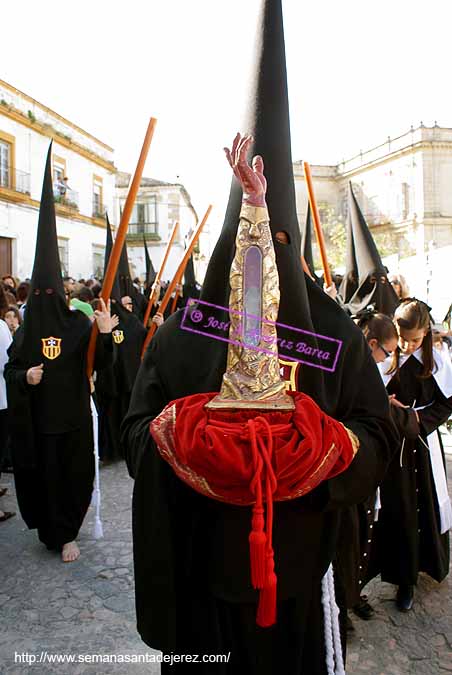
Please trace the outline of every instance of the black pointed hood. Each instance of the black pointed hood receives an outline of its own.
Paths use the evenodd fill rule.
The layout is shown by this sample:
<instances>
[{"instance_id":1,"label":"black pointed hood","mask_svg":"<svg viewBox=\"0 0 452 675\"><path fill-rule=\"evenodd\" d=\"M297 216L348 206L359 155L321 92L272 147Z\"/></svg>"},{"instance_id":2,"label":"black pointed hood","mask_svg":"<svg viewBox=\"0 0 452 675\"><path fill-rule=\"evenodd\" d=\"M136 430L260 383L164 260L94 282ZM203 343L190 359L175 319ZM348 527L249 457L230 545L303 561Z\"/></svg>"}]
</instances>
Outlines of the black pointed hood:
<instances>
[{"instance_id":1,"label":"black pointed hood","mask_svg":"<svg viewBox=\"0 0 452 675\"><path fill-rule=\"evenodd\" d=\"M142 346L146 335L146 331L136 314L122 305L121 298L125 295L130 295L130 293L122 293L118 279L119 269L117 270L111 293L111 314L119 317L119 323L113 331L114 350L115 354L114 364L104 372L98 373L98 378L103 395L112 398L118 396L119 392L131 392L140 361ZM110 224L107 214L106 219L106 243L104 277L113 247L113 238ZM120 264L122 259L122 272L128 271L127 252L125 260L122 252Z\"/></svg>"},{"instance_id":2,"label":"black pointed hood","mask_svg":"<svg viewBox=\"0 0 452 675\"><path fill-rule=\"evenodd\" d=\"M146 282L145 284L147 288L153 284L155 280L156 276L156 272L153 265L152 260L150 256L145 237L143 234L143 242L145 255L146 273Z\"/></svg>"},{"instance_id":3,"label":"black pointed hood","mask_svg":"<svg viewBox=\"0 0 452 675\"><path fill-rule=\"evenodd\" d=\"M125 240L124 244L122 249L118 267L117 275L121 297L127 296L133 297L135 291L130 273L129 263L128 259L127 244Z\"/></svg>"},{"instance_id":4,"label":"black pointed hood","mask_svg":"<svg viewBox=\"0 0 452 675\"><path fill-rule=\"evenodd\" d=\"M110 259L111 254L113 247L113 238L111 228L109 221L108 214L106 214L106 246L105 250L104 273L104 279L105 279L108 263ZM121 297L118 279L118 275L116 272L114 279L110 297L116 301L120 301Z\"/></svg>"},{"instance_id":5,"label":"black pointed hood","mask_svg":"<svg viewBox=\"0 0 452 675\"><path fill-rule=\"evenodd\" d=\"M111 294L111 297L120 302L122 297L127 296L131 297L134 307L134 311L141 320L143 319L147 303L145 298L135 287L131 277L128 259L127 244L124 242L119 261L117 272ZM111 229L107 217L107 241L105 271L113 244Z\"/></svg>"},{"instance_id":6,"label":"black pointed hood","mask_svg":"<svg viewBox=\"0 0 452 675\"><path fill-rule=\"evenodd\" d=\"M267 183L266 201L268 208L279 276L280 298L278 322L315 333L307 287L311 282L305 278L301 262L301 236L297 215L291 146L285 49L281 0L263 0L261 13L258 21L256 55L250 90L250 95L246 121L241 130L243 134L252 134L254 141L251 155L262 155ZM234 253L242 199L241 187L233 177L228 205L222 230L210 260L201 292L201 300L228 308L230 291L229 276ZM319 399L323 398L323 373L321 369L302 364L299 370L298 381L304 380L304 387L311 387L317 390ZM316 310L325 316L328 311L322 307L330 302L323 293L315 300ZM278 327L278 334L281 339L297 340L297 336L291 330ZM289 238L289 244L280 243L274 235L283 230Z\"/></svg>"},{"instance_id":7,"label":"black pointed hood","mask_svg":"<svg viewBox=\"0 0 452 675\"><path fill-rule=\"evenodd\" d=\"M260 154L263 158L268 187L266 196L280 279L281 298L279 316L284 323L294 322L301 327L312 329L309 307L300 257L301 237L297 216L291 147L286 66L281 0L264 0L258 24L256 54L250 90L250 99L243 132L254 136L252 155ZM227 307L229 302L229 273L234 254L236 236L242 199L241 187L233 177L225 220L220 236L210 260L203 286L201 299ZM290 243L286 245L277 242L274 235L279 231L286 231Z\"/></svg>"},{"instance_id":8,"label":"black pointed hood","mask_svg":"<svg viewBox=\"0 0 452 675\"><path fill-rule=\"evenodd\" d=\"M52 178L51 156L52 150L52 142L49 147L46 162L39 215L34 263L31 281L31 288L30 299L38 289L44 293L50 290L63 300L64 305L66 305L58 247Z\"/></svg>"},{"instance_id":9,"label":"black pointed hood","mask_svg":"<svg viewBox=\"0 0 452 675\"><path fill-rule=\"evenodd\" d=\"M387 273L371 233L357 201L350 181L348 196L348 234L346 268L344 279L341 286L341 293L351 314L355 314L364 309L370 304L374 305L376 310L385 314L392 315L399 301L387 277Z\"/></svg>"},{"instance_id":10,"label":"black pointed hood","mask_svg":"<svg viewBox=\"0 0 452 675\"><path fill-rule=\"evenodd\" d=\"M83 357L83 345L88 343L91 327L89 319L82 312L70 310L66 302L59 258L52 180L50 145L47 157L41 199L30 294L25 308L24 321L15 338L16 353L26 368L44 363L43 378L39 386L31 389L37 428L44 433L58 433L77 428L80 423L83 388L88 386Z\"/></svg>"},{"instance_id":11,"label":"black pointed hood","mask_svg":"<svg viewBox=\"0 0 452 675\"><path fill-rule=\"evenodd\" d=\"M183 295L185 302L189 298L199 298L201 286L196 282L194 267L193 255L191 255L187 263L184 273Z\"/></svg>"},{"instance_id":12,"label":"black pointed hood","mask_svg":"<svg viewBox=\"0 0 452 675\"><path fill-rule=\"evenodd\" d=\"M302 236L301 252L314 280L320 284L320 280L317 276L315 272L315 268L314 264L312 246L312 222L311 211L309 201L308 206L306 217L305 225Z\"/></svg>"},{"instance_id":13,"label":"black pointed hood","mask_svg":"<svg viewBox=\"0 0 452 675\"><path fill-rule=\"evenodd\" d=\"M280 300L277 329L281 358L292 359L284 374L293 387L310 395L324 411L344 420L354 398L343 392L356 385L357 375L350 366L353 359L367 369L375 369L364 336L338 304L325 294L303 271L301 261L301 237L297 219L291 150L281 0L262 0L262 13L259 20L256 71L252 86L248 122L240 131L244 134L252 133L255 140L253 153L262 155L268 184L266 196L279 276ZM229 320L229 312L213 312L217 305L228 309L230 292L229 274L234 255L242 198L240 187L234 177L223 227L209 263L197 312L175 313L160 327L145 356L141 373L151 373L155 367L171 385L171 397L175 399L197 391L220 391L222 376L226 369L228 345L220 331L214 336L203 331L198 322L204 319ZM304 351L308 340L317 342L325 360L335 355L333 367L315 366L313 360L305 358L303 354L314 354L314 348ZM286 245L279 242L274 235L285 230L291 242ZM138 405L136 398L131 405L131 409Z\"/></svg>"}]
</instances>

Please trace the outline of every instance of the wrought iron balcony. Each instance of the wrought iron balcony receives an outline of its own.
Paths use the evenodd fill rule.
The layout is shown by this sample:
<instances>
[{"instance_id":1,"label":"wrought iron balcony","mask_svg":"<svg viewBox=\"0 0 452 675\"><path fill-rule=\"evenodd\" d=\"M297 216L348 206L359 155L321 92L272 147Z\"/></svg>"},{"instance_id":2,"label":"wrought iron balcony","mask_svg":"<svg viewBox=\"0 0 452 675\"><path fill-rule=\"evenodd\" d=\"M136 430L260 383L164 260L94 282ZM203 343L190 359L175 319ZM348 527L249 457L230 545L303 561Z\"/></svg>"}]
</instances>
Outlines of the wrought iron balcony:
<instances>
[{"instance_id":1,"label":"wrought iron balcony","mask_svg":"<svg viewBox=\"0 0 452 675\"><path fill-rule=\"evenodd\" d=\"M54 187L54 198L55 204L57 204L68 209L79 211L79 196L78 192L68 188L64 192L56 187Z\"/></svg>"},{"instance_id":2,"label":"wrought iron balcony","mask_svg":"<svg viewBox=\"0 0 452 675\"><path fill-rule=\"evenodd\" d=\"M133 223L132 221L129 225L127 237L130 239L137 239L142 238L144 234L149 241L155 240L159 241L161 238L159 234L159 228L158 223L152 222L154 223Z\"/></svg>"}]
</instances>

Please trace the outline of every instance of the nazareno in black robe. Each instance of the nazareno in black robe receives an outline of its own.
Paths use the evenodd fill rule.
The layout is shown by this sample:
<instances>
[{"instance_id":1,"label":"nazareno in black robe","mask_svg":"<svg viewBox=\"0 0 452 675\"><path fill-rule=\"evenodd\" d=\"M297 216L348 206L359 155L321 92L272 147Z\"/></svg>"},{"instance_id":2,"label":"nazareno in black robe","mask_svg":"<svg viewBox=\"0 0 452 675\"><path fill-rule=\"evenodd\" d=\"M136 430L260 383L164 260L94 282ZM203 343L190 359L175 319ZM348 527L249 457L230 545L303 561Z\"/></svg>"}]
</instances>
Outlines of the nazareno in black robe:
<instances>
[{"instance_id":1,"label":"nazareno in black robe","mask_svg":"<svg viewBox=\"0 0 452 675\"><path fill-rule=\"evenodd\" d=\"M47 157L40 207L31 289L22 325L16 333L8 351L10 358L4 369L8 400L8 408L11 431L12 456L18 504L28 528L38 528L39 538L50 548L59 548L76 537L90 502L94 476L92 421L90 406L90 385L86 373L86 356L92 325L88 318L79 311L71 311L66 303L59 260L51 169L51 145ZM95 366L99 368L107 364L111 355L111 335L99 335ZM28 368L43 363L44 367L41 383L33 386L27 383L26 375Z\"/></svg>"},{"instance_id":2,"label":"nazareno in black robe","mask_svg":"<svg viewBox=\"0 0 452 675\"><path fill-rule=\"evenodd\" d=\"M426 444L428 435L436 432L439 436L438 427L445 422L452 413L452 389L444 380L440 387L435 378L435 374L426 379L418 377L422 371L422 363L412 354L387 384L387 391L404 404L412 407L414 402L420 419L420 426L416 421L414 411L395 408L394 414L404 449L399 445L381 487L381 508L376 529L375 546L372 557L374 575L380 572L382 580L394 584L416 585L419 572L424 572L440 583L447 576L449 569L449 533L440 534L440 516L429 451L417 436L420 436ZM434 360L440 368L450 368L449 354L441 355L434 349ZM382 366L382 372L387 373L388 365L386 361ZM444 453L441 445L442 459L445 467Z\"/></svg>"},{"instance_id":3,"label":"nazareno in black robe","mask_svg":"<svg viewBox=\"0 0 452 675\"><path fill-rule=\"evenodd\" d=\"M96 392L102 415L103 442L100 451L101 459L110 461L123 458L123 454L120 442L120 426L127 412L134 383L141 361L142 348L147 332L142 323L134 313L127 310L118 301L113 301L111 305L112 316L116 314L119 318L119 323L113 331L113 353L113 360L112 365L97 374L96 383Z\"/></svg>"},{"instance_id":4,"label":"nazareno in black robe","mask_svg":"<svg viewBox=\"0 0 452 675\"><path fill-rule=\"evenodd\" d=\"M247 662L257 659L263 644L262 659L254 672L273 673L277 659L287 658L288 669L299 662L301 669L283 672L324 673L322 618L320 599L320 581L334 555L341 506L364 501L382 479L392 444L397 441L389 419L387 398L378 372L363 336L334 302L328 299L330 312L313 316L316 331L344 339L344 349L336 372L328 381L328 412L357 434L362 446L348 470L307 496L290 502L275 504L274 540L278 579L278 629L260 629L255 626L256 595L249 580L248 536L250 521L249 509L217 503L196 493L180 481L159 455L149 434L149 423L169 401L194 392L219 391L226 362L226 347L217 341L179 329L181 311L172 317L159 329L148 350L133 391L129 413L123 426L123 438L130 474L136 478L133 507L134 553L138 629L144 641L154 648L181 653L224 653L232 648L235 667L243 658L242 649L251 649ZM315 309L326 295L308 280L308 290L311 307ZM267 638L278 634L283 651L272 651ZM301 389L318 401L318 393L300 378ZM285 634L280 627L290 625L297 635ZM237 621L242 621L245 632L236 635Z\"/></svg>"},{"instance_id":5,"label":"nazareno in black robe","mask_svg":"<svg viewBox=\"0 0 452 675\"><path fill-rule=\"evenodd\" d=\"M27 383L26 372L31 365L38 365L32 360L24 360L20 348L21 334L19 329L9 350L9 359L4 372L7 388L14 474L17 498L22 517L30 529L38 528L39 539L51 549L60 549L62 545L76 538L90 503L94 479L93 430L90 403L90 387L86 372L86 357L91 327L90 319L76 310L73 324L79 323L79 342L71 354L65 354L66 343L62 342L62 354L60 363L52 363L53 372L46 372L47 363L44 364L43 382L33 387ZM111 334L99 334L94 369L101 369L111 363Z\"/></svg>"},{"instance_id":6,"label":"nazareno in black robe","mask_svg":"<svg viewBox=\"0 0 452 675\"><path fill-rule=\"evenodd\" d=\"M122 436L129 470L135 481L133 504L134 560L138 630L146 643L165 652L209 654L232 653L228 664L199 664L198 672L268 674L280 673L322 675L326 672L320 582L334 557L341 507L365 500L381 481L396 434L389 417L387 395L363 335L342 310L313 283L305 281L300 259L301 237L297 218L290 139L281 0L265 0L258 30L258 58L248 120L243 128L254 136L253 154L262 154L268 186L266 196L278 270L281 296L278 319L282 323L344 341L334 373L300 364L295 387L311 396L325 412L340 420L358 436L361 446L348 470L301 499L275 504L273 538L278 579L277 625L266 630L255 626L257 595L249 581L249 509L216 502L197 493L178 479L157 451L149 432L149 424L170 400L199 392L218 392L226 365L227 343L180 329L181 311L170 317L154 336L138 374ZM200 299L225 308L229 303L229 278L242 199L240 187L233 181L225 222L207 270ZM275 234L281 230L287 234L288 245L277 242ZM278 328L278 337L293 339L289 329Z\"/></svg>"},{"instance_id":7,"label":"nazareno in black robe","mask_svg":"<svg viewBox=\"0 0 452 675\"><path fill-rule=\"evenodd\" d=\"M131 312L121 304L121 297L130 294L133 287L128 272L127 252L124 245L120 259L120 268L115 277L111 293L111 314L119 317L119 323L113 331L113 359L111 365L98 372L95 383L97 400L99 407L99 450L100 458L104 461L112 461L122 458L122 451L120 443L120 426L129 406L130 396L141 360L142 347L146 336L146 331L136 312ZM106 243L104 273L104 278L113 245L113 241L110 224L107 217L106 228ZM122 270L123 276L122 289L120 281Z\"/></svg>"}]
</instances>

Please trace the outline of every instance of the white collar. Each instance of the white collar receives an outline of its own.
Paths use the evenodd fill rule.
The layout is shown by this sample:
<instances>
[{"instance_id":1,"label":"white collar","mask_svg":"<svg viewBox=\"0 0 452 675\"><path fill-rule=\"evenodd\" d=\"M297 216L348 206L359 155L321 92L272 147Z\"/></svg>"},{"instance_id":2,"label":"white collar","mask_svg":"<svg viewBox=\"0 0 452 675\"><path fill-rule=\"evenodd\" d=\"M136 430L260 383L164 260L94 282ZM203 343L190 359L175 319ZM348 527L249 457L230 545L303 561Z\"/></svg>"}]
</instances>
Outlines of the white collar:
<instances>
[{"instance_id":1,"label":"white collar","mask_svg":"<svg viewBox=\"0 0 452 675\"><path fill-rule=\"evenodd\" d=\"M433 351L435 366L432 375L441 391L446 398L452 397L452 364L451 359L447 345L443 344L441 350L434 348ZM378 364L379 371L385 385L386 386L392 378L395 372L388 374L392 357L388 357L384 362ZM422 354L422 346L411 355L400 354L399 359L399 369L403 366L406 361L412 356L416 358L421 364L423 363Z\"/></svg>"}]
</instances>

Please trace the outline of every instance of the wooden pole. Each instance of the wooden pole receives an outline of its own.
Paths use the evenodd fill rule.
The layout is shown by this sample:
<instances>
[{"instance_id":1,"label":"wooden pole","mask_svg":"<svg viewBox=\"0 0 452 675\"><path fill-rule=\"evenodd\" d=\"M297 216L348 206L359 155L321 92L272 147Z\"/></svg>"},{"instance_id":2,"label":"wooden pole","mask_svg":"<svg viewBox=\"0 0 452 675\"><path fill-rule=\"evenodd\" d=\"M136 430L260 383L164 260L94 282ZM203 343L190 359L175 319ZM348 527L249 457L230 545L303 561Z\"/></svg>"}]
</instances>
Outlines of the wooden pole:
<instances>
[{"instance_id":1,"label":"wooden pole","mask_svg":"<svg viewBox=\"0 0 452 675\"><path fill-rule=\"evenodd\" d=\"M150 314L153 305L156 300L156 285L160 282L169 254L172 245L179 227L179 223L176 222L171 233L171 235L166 248L165 254L153 284L152 292L150 295L143 322L143 326L147 327L147 323L149 319Z\"/></svg>"},{"instance_id":2,"label":"wooden pole","mask_svg":"<svg viewBox=\"0 0 452 675\"><path fill-rule=\"evenodd\" d=\"M100 296L107 302L110 297L120 258L121 253L126 237L129 223L136 197L140 184L145 164L157 121L155 118L150 118L147 130L133 179L130 185L117 233L108 263ZM95 350L96 346L98 332L96 323L94 323L91 333L87 356L87 371L88 377L91 377L93 371Z\"/></svg>"},{"instance_id":3,"label":"wooden pole","mask_svg":"<svg viewBox=\"0 0 452 675\"><path fill-rule=\"evenodd\" d=\"M203 228L207 221L213 206L210 204L203 218L197 227L192 236L186 250L183 258L171 282L166 290L165 295L159 308L159 314L163 314L171 299L171 294L175 289L177 281L177 278L181 278L181 271L183 271L202 231ZM142 349L142 358L143 358L147 348L158 326L153 322L149 330Z\"/></svg>"},{"instance_id":4,"label":"wooden pole","mask_svg":"<svg viewBox=\"0 0 452 675\"><path fill-rule=\"evenodd\" d=\"M171 307L170 312L170 314L173 314L176 309L177 304L177 300L180 294L178 290L176 290L175 293ZM180 283L180 279L179 278L175 284ZM182 273L183 275L183 270Z\"/></svg>"},{"instance_id":5,"label":"wooden pole","mask_svg":"<svg viewBox=\"0 0 452 675\"><path fill-rule=\"evenodd\" d=\"M325 282L328 287L332 285L332 279L328 263L324 238L321 226L319 214L315 198L310 167L308 163L304 161L303 165L309 200L312 216L313 214L314 227L320 252Z\"/></svg>"},{"instance_id":6,"label":"wooden pole","mask_svg":"<svg viewBox=\"0 0 452 675\"><path fill-rule=\"evenodd\" d=\"M176 309L178 296L183 294L181 292L176 290L175 293L173 301L171 307L170 314L174 313ZM186 264L188 264L188 260L187 259L186 263L183 268L180 272L180 274L176 280L176 285L181 283L184 272L185 272Z\"/></svg>"}]
</instances>

